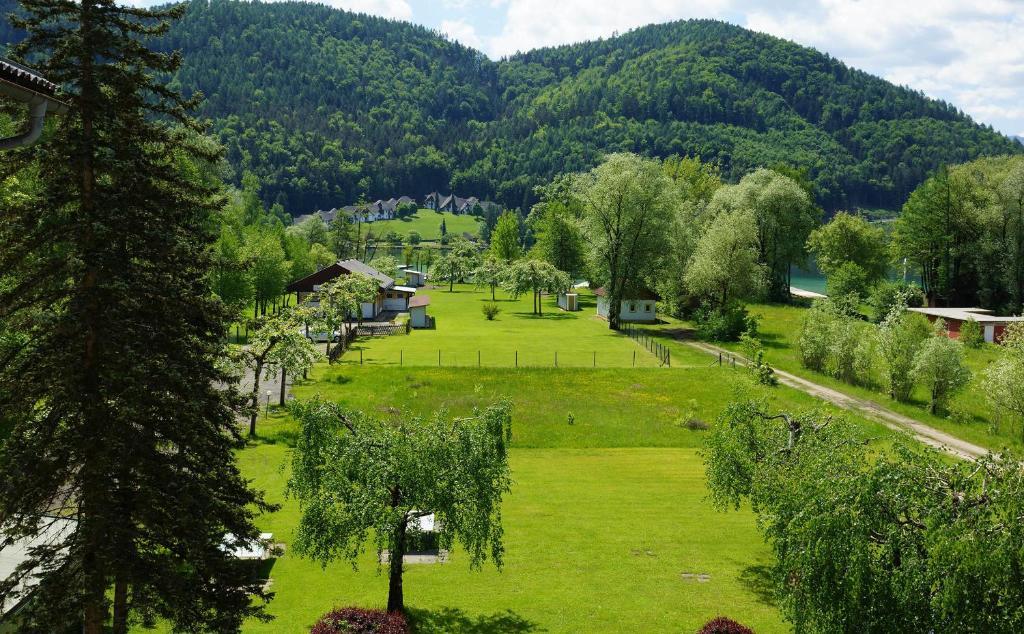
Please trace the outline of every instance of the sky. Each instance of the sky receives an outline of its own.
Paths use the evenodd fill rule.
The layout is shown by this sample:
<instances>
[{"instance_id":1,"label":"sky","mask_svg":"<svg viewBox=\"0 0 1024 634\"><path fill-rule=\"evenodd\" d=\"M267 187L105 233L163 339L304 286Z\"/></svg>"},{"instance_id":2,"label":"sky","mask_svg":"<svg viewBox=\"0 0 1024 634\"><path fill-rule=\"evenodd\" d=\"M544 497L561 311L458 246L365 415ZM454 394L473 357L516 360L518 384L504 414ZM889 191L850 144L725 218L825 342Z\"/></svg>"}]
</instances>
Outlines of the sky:
<instances>
[{"instance_id":1,"label":"sky","mask_svg":"<svg viewBox=\"0 0 1024 634\"><path fill-rule=\"evenodd\" d=\"M975 119L1009 135L1024 135L1024 0L318 0L333 6L418 23L435 29L496 59L521 51L603 37L648 24L688 18L715 18L788 39L828 53L849 65L953 103ZM156 0L133 0L144 5Z\"/></svg>"}]
</instances>

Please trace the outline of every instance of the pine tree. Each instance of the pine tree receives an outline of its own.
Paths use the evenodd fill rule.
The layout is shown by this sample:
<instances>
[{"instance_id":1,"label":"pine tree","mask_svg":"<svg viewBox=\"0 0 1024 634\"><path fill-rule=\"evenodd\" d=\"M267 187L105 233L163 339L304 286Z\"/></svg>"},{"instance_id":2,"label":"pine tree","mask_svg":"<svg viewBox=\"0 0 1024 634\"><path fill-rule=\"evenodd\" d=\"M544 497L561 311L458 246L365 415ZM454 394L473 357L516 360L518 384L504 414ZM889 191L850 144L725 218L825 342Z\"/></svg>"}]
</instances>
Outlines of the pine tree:
<instances>
[{"instance_id":1,"label":"pine tree","mask_svg":"<svg viewBox=\"0 0 1024 634\"><path fill-rule=\"evenodd\" d=\"M15 22L29 34L15 54L31 58L49 77L65 86L70 109L47 141L26 151L3 155L2 170L32 161L41 184L37 197L0 210L0 331L15 333L14 344L0 348L0 408L11 430L0 452L0 532L10 541L39 534L52 514L75 520L53 545L35 550L25 565L0 586L0 598L9 595L18 577L33 567L42 577L18 627L23 631L126 632L129 621L167 619L182 631L236 631L247 616L265 617L261 599L267 598L249 571L221 547L227 532L246 545L258 537L253 516L270 508L241 478L232 454L240 439L235 414L236 390L217 388L228 378L214 363L222 353L228 313L210 290L213 215L225 204L209 165L220 155L187 112L193 105L154 77L174 73L178 58L149 51L144 42L162 34L184 8L150 10L121 6L109 0L24 0L25 18Z\"/></svg>"}]
</instances>

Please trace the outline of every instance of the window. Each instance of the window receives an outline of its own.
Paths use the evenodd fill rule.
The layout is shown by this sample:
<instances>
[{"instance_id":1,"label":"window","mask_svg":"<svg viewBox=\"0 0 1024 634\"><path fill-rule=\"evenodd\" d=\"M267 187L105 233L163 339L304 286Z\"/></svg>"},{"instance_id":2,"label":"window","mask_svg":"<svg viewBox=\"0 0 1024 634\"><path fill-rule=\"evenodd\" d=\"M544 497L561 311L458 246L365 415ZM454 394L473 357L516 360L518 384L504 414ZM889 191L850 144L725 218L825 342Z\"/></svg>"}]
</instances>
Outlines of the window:
<instances>
[{"instance_id":1,"label":"window","mask_svg":"<svg viewBox=\"0 0 1024 634\"><path fill-rule=\"evenodd\" d=\"M646 305L645 303L645 312L651 312L651 304L647 303Z\"/></svg>"},{"instance_id":2,"label":"window","mask_svg":"<svg viewBox=\"0 0 1024 634\"><path fill-rule=\"evenodd\" d=\"M629 311L632 312L636 312L636 304L630 304Z\"/></svg>"}]
</instances>

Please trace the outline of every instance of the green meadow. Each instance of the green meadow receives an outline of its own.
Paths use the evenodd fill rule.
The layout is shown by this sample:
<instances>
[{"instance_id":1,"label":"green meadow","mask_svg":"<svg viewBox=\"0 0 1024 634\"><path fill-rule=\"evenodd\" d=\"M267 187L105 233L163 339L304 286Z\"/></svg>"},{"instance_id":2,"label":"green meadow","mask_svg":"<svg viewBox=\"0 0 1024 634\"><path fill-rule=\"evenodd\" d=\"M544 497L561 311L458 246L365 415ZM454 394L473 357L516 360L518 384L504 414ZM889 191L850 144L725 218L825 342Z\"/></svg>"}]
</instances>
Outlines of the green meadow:
<instances>
[{"instance_id":1,"label":"green meadow","mask_svg":"<svg viewBox=\"0 0 1024 634\"><path fill-rule=\"evenodd\" d=\"M415 231L419 233L423 241L436 241L441 239L440 227L443 219L448 234L459 236L467 232L475 236L480 229L480 219L471 215L457 215L450 212L439 212L428 209L419 209L417 213L404 218L366 223L364 228L368 230L378 237L382 237L392 231L398 233L405 241L408 237L409 232Z\"/></svg>"},{"instance_id":2,"label":"green meadow","mask_svg":"<svg viewBox=\"0 0 1024 634\"><path fill-rule=\"evenodd\" d=\"M562 314L547 297L544 318L529 315L529 301L501 299L504 310L496 322L486 322L478 307L490 293L462 285L454 294L444 289L428 289L438 329L357 342L365 361L361 367L354 347L335 365L321 363L292 389L295 399L323 397L380 417L427 416L442 408L457 416L505 397L514 404L513 440L510 458L514 484L503 505L506 556L501 571L489 563L474 572L457 548L444 564L408 565L405 582L406 600L416 631L470 633L554 632L693 632L715 615L727 615L761 632L788 632L771 591L771 551L763 542L749 509L720 513L707 501L701 449L709 425L736 394L750 391L766 399L772 409L835 411L804 394L787 388L754 388L744 370L711 366L704 355L680 349L672 368L658 367L656 358L628 337L611 332L593 314L593 297L586 296L580 313ZM284 494L298 425L282 408L259 420L259 437L238 453L241 469L281 509L261 517L257 524L285 546L285 553L265 566L276 596L269 607L272 623L247 623L246 632L302 632L334 606L384 607L388 580L378 570L375 552L362 553L357 568L342 560L323 567L288 550L301 509ZM428 356L439 346L445 351L481 349L497 357L517 348L538 358L557 350L599 351L598 361L618 355L618 367L588 367L583 356L578 367L475 367L475 361L439 367ZM420 345L426 361L401 365L386 361L399 348L412 355ZM892 433L871 422L855 418L871 436L886 442ZM634 350L640 367L630 366Z\"/></svg>"},{"instance_id":3,"label":"green meadow","mask_svg":"<svg viewBox=\"0 0 1024 634\"><path fill-rule=\"evenodd\" d=\"M596 299L587 289L580 289L580 311L568 312L558 309L556 296L544 296L541 316L532 313L532 299L529 295L514 299L500 289L494 294L501 311L492 322L482 315L481 306L492 301L489 289L479 289L467 284L457 284L450 293L448 285L419 289L417 294L429 296L431 303L427 311L435 320L435 328L414 330L411 334L360 340L340 359L342 364L451 367L489 367L493 368L540 367L612 368L659 367L659 359L634 341L609 329L607 322L596 315ZM708 367L706 355L684 348L675 353L671 361L673 367Z\"/></svg>"}]
</instances>

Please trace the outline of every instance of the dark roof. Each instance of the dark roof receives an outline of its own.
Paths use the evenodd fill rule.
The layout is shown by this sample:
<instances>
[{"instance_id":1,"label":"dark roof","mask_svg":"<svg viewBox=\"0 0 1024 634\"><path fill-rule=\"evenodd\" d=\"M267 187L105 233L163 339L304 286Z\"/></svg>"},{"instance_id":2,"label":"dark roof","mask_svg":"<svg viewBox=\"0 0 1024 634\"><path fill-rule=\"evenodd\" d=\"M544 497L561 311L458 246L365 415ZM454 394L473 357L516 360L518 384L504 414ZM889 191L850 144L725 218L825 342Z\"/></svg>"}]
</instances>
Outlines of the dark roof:
<instances>
[{"instance_id":1,"label":"dark roof","mask_svg":"<svg viewBox=\"0 0 1024 634\"><path fill-rule=\"evenodd\" d=\"M423 295L416 295L409 300L408 304L409 308L424 306L429 305L430 301L430 297Z\"/></svg>"},{"instance_id":2,"label":"dark roof","mask_svg":"<svg viewBox=\"0 0 1024 634\"><path fill-rule=\"evenodd\" d=\"M55 96L58 86L42 77L38 72L6 59L0 58L0 79L25 89L50 97Z\"/></svg>"},{"instance_id":3,"label":"dark roof","mask_svg":"<svg viewBox=\"0 0 1024 634\"><path fill-rule=\"evenodd\" d=\"M361 273L378 280L380 284L381 288L389 288L395 285L395 281L374 268L356 259L348 259L338 263L341 267L345 269L350 273Z\"/></svg>"},{"instance_id":4,"label":"dark roof","mask_svg":"<svg viewBox=\"0 0 1024 634\"><path fill-rule=\"evenodd\" d=\"M394 280L373 268L357 260L349 259L332 264L316 272L289 284L287 288L287 292L314 292L315 288L332 280L342 275L348 275L354 273L361 273L377 280L381 289L388 289L394 286Z\"/></svg>"},{"instance_id":5,"label":"dark roof","mask_svg":"<svg viewBox=\"0 0 1024 634\"><path fill-rule=\"evenodd\" d=\"M638 290L624 292L623 301L638 300L659 300L660 298L655 292L645 287ZM602 287L598 287L592 291L596 296L603 297L607 297L607 291Z\"/></svg>"}]
</instances>

